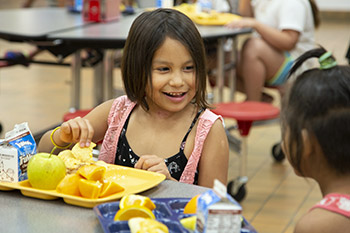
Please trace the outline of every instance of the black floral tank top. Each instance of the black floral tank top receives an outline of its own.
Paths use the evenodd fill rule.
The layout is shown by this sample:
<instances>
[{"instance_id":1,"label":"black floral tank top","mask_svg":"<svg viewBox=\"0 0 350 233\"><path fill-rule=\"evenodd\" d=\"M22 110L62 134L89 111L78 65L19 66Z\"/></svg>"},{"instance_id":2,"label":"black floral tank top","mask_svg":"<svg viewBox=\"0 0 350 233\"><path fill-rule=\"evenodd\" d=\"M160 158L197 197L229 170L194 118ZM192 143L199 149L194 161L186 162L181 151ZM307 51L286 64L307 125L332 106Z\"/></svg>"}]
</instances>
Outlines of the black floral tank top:
<instances>
[{"instance_id":1,"label":"black floral tank top","mask_svg":"<svg viewBox=\"0 0 350 233\"><path fill-rule=\"evenodd\" d=\"M186 134L183 139L178 153L168 158L164 159L165 163L167 166L170 174L174 179L179 180L186 165L188 161L184 153L184 149L187 138L199 117L201 113L205 109L200 109L193 120ZM126 132L129 121L130 115L129 115L124 125L119 138L117 148L115 160L115 164L124 166L133 167L139 159L139 156L134 153L129 144L126 137ZM195 175L194 184L198 184L198 169Z\"/></svg>"}]
</instances>

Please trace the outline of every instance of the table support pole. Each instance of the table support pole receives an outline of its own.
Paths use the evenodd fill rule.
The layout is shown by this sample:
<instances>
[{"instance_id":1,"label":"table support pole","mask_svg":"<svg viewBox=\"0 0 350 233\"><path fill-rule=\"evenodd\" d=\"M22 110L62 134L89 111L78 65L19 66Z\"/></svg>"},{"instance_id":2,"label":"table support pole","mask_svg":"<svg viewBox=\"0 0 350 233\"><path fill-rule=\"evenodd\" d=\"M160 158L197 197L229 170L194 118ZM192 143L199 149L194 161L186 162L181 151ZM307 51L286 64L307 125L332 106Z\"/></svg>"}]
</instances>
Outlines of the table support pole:
<instances>
[{"instance_id":1,"label":"table support pole","mask_svg":"<svg viewBox=\"0 0 350 233\"><path fill-rule=\"evenodd\" d=\"M225 78L224 73L224 38L220 38L219 40L218 38L217 55L217 73L216 80L218 92L218 98L219 102L223 102L223 96L224 78Z\"/></svg>"},{"instance_id":2,"label":"table support pole","mask_svg":"<svg viewBox=\"0 0 350 233\"><path fill-rule=\"evenodd\" d=\"M104 65L103 61L100 61L99 63L94 66L94 84L93 88L94 92L94 98L93 102L94 106L96 106L100 104L104 101L104 95L103 97L104 91L104 81L103 83L104 77Z\"/></svg>"},{"instance_id":3,"label":"table support pole","mask_svg":"<svg viewBox=\"0 0 350 233\"><path fill-rule=\"evenodd\" d=\"M234 64L231 67L229 74L229 79L230 97L230 101L234 101L235 99L236 85L236 81L237 77L236 76L238 56L237 45L237 39L238 38L234 37L232 39L232 45L230 53L230 63Z\"/></svg>"},{"instance_id":4,"label":"table support pole","mask_svg":"<svg viewBox=\"0 0 350 233\"><path fill-rule=\"evenodd\" d=\"M104 99L104 100L108 100L113 98L114 94L113 95L114 90L113 83L113 78L114 62L114 58L116 50L106 50L104 58L104 62L105 66L104 68L105 70L104 79L103 83L105 92Z\"/></svg>"},{"instance_id":5,"label":"table support pole","mask_svg":"<svg viewBox=\"0 0 350 233\"><path fill-rule=\"evenodd\" d=\"M76 111L76 110L80 109L80 84L81 76L80 72L81 68L81 61L80 50L77 50L73 55L73 57L71 69L71 80L72 78L71 87L71 102L69 111L72 112Z\"/></svg>"}]
</instances>

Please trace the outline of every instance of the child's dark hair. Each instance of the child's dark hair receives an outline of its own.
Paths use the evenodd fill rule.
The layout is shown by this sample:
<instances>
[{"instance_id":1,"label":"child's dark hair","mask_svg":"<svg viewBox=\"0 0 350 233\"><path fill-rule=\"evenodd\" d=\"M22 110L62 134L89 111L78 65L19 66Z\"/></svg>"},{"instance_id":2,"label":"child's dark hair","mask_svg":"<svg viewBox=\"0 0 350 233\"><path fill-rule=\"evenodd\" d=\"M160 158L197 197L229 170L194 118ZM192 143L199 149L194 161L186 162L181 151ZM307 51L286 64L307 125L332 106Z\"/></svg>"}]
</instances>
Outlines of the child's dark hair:
<instances>
[{"instance_id":1,"label":"child's dark hair","mask_svg":"<svg viewBox=\"0 0 350 233\"><path fill-rule=\"evenodd\" d=\"M302 137L302 130L306 129L311 138L315 139L319 145L330 167L334 169L339 174L350 173L350 145L349 141L350 137L350 67L337 65L333 63L335 61L334 57L329 56L327 64L321 64L320 68L311 69L304 72L297 77L287 95L282 106L282 135L284 139L287 128L289 131L289 142L284 142L289 151L292 166L302 174L301 163L301 158L304 147ZM310 58L319 58L327 52L324 48L318 48L309 51L300 56L291 70L290 74L294 73L302 64L306 60Z\"/></svg>"},{"instance_id":2,"label":"child's dark hair","mask_svg":"<svg viewBox=\"0 0 350 233\"><path fill-rule=\"evenodd\" d=\"M193 60L196 74L196 94L193 100L194 104L202 108L208 107L206 100L206 65L204 45L201 37L195 25L189 18L179 11L171 9L157 9L157 10L145 12L135 19L131 27L124 49L121 70L126 93L129 99L136 102L141 105L144 109L148 110L148 106L145 97L146 84L153 82L151 73L153 56L157 50L163 43L167 37L180 41L188 50Z\"/></svg>"}]
</instances>

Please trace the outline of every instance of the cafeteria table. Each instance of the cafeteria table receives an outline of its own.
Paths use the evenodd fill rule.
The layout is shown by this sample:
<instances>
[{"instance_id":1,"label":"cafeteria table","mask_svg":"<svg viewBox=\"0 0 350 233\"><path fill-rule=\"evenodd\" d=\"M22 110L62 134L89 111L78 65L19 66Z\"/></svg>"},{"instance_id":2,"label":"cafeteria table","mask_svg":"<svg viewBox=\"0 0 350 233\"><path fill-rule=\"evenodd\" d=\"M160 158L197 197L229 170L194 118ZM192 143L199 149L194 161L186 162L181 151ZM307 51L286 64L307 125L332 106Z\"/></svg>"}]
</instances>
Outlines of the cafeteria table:
<instances>
[{"instance_id":1,"label":"cafeteria table","mask_svg":"<svg viewBox=\"0 0 350 233\"><path fill-rule=\"evenodd\" d=\"M96 215L92 209L69 205L65 203L62 199L50 200L42 200L23 196L17 189L13 191L0 191L0 232L23 233L21 232L32 233L80 233L102 233L103 230ZM155 198L169 198L173 197L184 198L189 198L202 193L210 189L204 187L166 180L157 186L139 194Z\"/></svg>"},{"instance_id":2,"label":"cafeteria table","mask_svg":"<svg viewBox=\"0 0 350 233\"><path fill-rule=\"evenodd\" d=\"M51 7L44 7L40 8L30 8L8 9L4 9L0 10L0 38L12 42L18 42L30 44L42 50L48 50L60 60L75 52L76 48L73 48L66 45L62 46L62 42L60 39L54 40L48 40L48 34L56 32L63 32L67 30L72 30L76 28L81 28L95 22L85 22L80 14L69 11L67 8ZM73 83L76 79L72 79ZM71 77L74 77L74 72ZM71 91L73 94L74 90ZM72 64L73 68L74 64Z\"/></svg>"},{"instance_id":3,"label":"cafeteria table","mask_svg":"<svg viewBox=\"0 0 350 233\"><path fill-rule=\"evenodd\" d=\"M71 63L72 73L72 78L70 112L80 108L80 81L81 59L80 53L81 49L89 48L102 50L105 55L103 64L100 63L95 69L94 95L94 106L113 97L113 70L114 66L113 57L114 53L110 50L123 49L129 29L133 21L143 10L138 8L137 14L122 17L118 20L102 23L84 22L80 14L70 12L65 8L40 8L12 9L0 10L0 39L16 42L24 42L38 46L42 49L47 49L59 58L65 57L73 53L73 62ZM228 29L223 26L197 26L205 43L218 42L217 57L217 88L219 101L221 102L223 98L222 92L224 84L224 47L225 41L229 38L233 39L233 43L230 62L234 64L237 52L237 35L251 33L251 29ZM231 99L233 99L234 87L234 83L232 80L231 85Z\"/></svg>"},{"instance_id":4,"label":"cafeteria table","mask_svg":"<svg viewBox=\"0 0 350 233\"><path fill-rule=\"evenodd\" d=\"M42 8L9 9L0 10L0 39L16 42L26 42L35 44L40 42L50 44L47 40L47 34L55 32L60 32L82 26L87 25L92 23L84 22L80 14L73 13L64 8L46 7Z\"/></svg>"}]
</instances>

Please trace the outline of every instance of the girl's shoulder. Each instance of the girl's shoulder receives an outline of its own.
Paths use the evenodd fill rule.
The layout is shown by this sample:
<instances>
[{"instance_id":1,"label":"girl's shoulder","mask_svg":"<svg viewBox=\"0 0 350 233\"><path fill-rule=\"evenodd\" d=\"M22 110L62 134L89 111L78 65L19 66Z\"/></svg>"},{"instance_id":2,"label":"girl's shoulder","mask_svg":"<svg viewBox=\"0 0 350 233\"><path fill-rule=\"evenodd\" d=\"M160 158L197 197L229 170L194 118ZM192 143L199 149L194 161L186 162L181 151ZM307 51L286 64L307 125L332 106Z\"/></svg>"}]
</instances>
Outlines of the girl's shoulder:
<instances>
[{"instance_id":1,"label":"girl's shoulder","mask_svg":"<svg viewBox=\"0 0 350 233\"><path fill-rule=\"evenodd\" d=\"M203 136L209 134L213 134L215 135L223 131L225 127L223 119L220 115L215 114L215 113L208 109L207 109L200 115L197 129L197 133L198 133ZM205 133L205 134L202 133L206 132Z\"/></svg>"},{"instance_id":2,"label":"girl's shoulder","mask_svg":"<svg viewBox=\"0 0 350 233\"><path fill-rule=\"evenodd\" d=\"M323 199L310 209L310 211L301 218L297 224L295 230L296 233L313 232L343 232L339 229L346 229L350 228L350 223L349 219L350 215L350 195L347 194L331 193L326 195Z\"/></svg>"},{"instance_id":3,"label":"girl's shoulder","mask_svg":"<svg viewBox=\"0 0 350 233\"><path fill-rule=\"evenodd\" d=\"M110 109L109 115L108 118L108 122L111 122L113 119L122 117L126 114L127 115L131 112L134 107L135 107L136 103L132 101L125 95L115 98Z\"/></svg>"},{"instance_id":4,"label":"girl's shoulder","mask_svg":"<svg viewBox=\"0 0 350 233\"><path fill-rule=\"evenodd\" d=\"M136 105L136 103L130 100L126 95L121 95L123 96L118 97L113 101L111 109L111 112L118 111L124 111L125 109L132 108Z\"/></svg>"},{"instance_id":5,"label":"girl's shoulder","mask_svg":"<svg viewBox=\"0 0 350 233\"><path fill-rule=\"evenodd\" d=\"M119 105L129 105L136 104L136 103L131 101L126 95L121 95L123 96L120 96L114 99L113 104L112 106Z\"/></svg>"},{"instance_id":6,"label":"girl's shoulder","mask_svg":"<svg viewBox=\"0 0 350 233\"><path fill-rule=\"evenodd\" d=\"M215 122L217 119L221 119L222 121L222 117L216 114L209 109L205 109L203 113L201 114L200 118L203 119Z\"/></svg>"},{"instance_id":7,"label":"girl's shoulder","mask_svg":"<svg viewBox=\"0 0 350 233\"><path fill-rule=\"evenodd\" d=\"M346 232L341 229L350 229L350 223L349 219L339 214L332 212L328 211L324 209L317 208L310 211L301 218L298 222L295 227L294 233L298 233L321 232Z\"/></svg>"}]
</instances>

